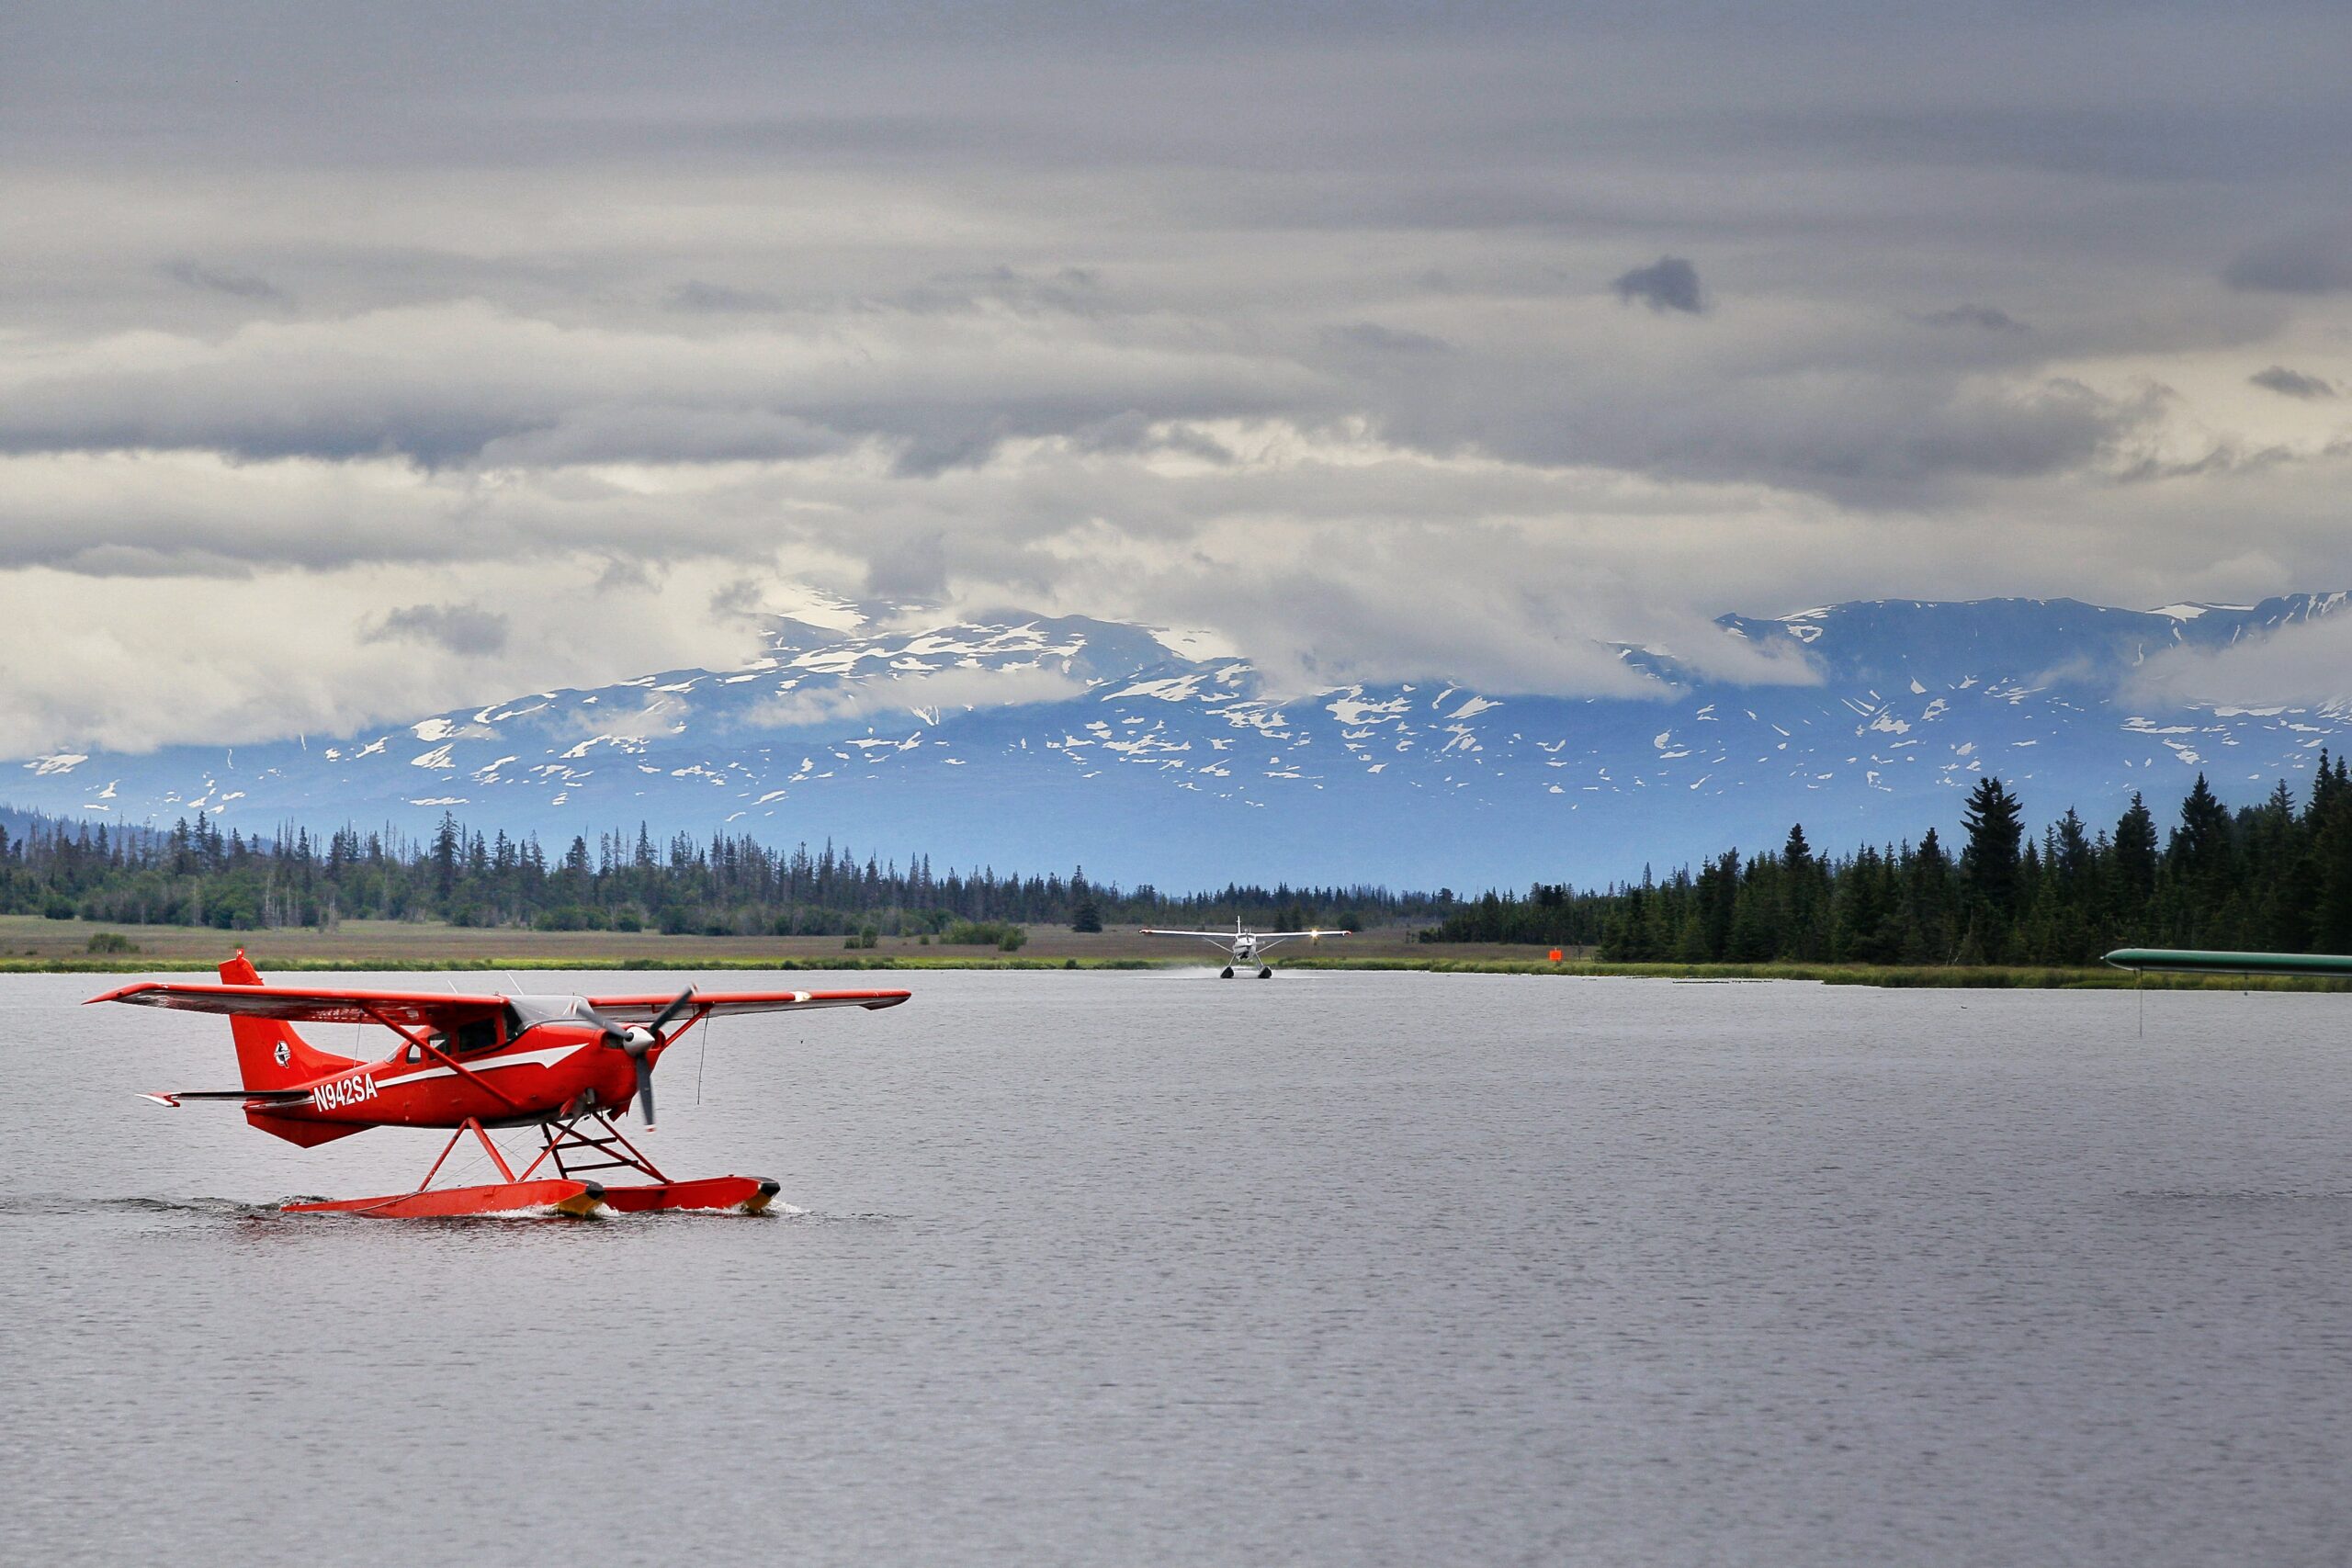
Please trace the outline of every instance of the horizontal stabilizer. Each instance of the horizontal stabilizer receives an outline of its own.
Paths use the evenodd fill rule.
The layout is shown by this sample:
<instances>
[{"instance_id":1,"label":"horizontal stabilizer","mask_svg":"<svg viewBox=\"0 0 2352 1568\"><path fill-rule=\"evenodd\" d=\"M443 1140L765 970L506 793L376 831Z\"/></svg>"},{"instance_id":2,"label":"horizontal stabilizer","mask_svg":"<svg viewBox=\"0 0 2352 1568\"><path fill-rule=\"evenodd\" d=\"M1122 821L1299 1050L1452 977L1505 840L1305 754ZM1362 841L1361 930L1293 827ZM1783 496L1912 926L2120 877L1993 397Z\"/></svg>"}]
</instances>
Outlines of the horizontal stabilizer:
<instances>
[{"instance_id":1,"label":"horizontal stabilizer","mask_svg":"<svg viewBox=\"0 0 2352 1568\"><path fill-rule=\"evenodd\" d=\"M310 1089L245 1089L202 1091L178 1091L142 1093L141 1097L163 1105L175 1107L185 1100L205 1100L247 1102L273 1105L295 1103L311 1099Z\"/></svg>"},{"instance_id":2,"label":"horizontal stabilizer","mask_svg":"<svg viewBox=\"0 0 2352 1568\"><path fill-rule=\"evenodd\" d=\"M2352 978L2352 955L2127 948L2107 953L2103 962L2119 968L2148 973L2268 976Z\"/></svg>"}]
</instances>

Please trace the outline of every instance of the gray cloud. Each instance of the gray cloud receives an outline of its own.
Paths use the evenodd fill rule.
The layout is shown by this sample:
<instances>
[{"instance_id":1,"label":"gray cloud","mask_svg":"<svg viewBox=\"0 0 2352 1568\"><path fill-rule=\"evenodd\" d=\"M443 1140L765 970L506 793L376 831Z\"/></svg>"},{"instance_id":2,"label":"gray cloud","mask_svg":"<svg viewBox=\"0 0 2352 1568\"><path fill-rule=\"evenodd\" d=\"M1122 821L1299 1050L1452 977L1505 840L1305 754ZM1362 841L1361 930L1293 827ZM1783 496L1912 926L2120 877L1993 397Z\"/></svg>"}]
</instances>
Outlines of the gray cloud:
<instances>
[{"instance_id":1,"label":"gray cloud","mask_svg":"<svg viewBox=\"0 0 2352 1568\"><path fill-rule=\"evenodd\" d=\"M2306 400L2335 398L2339 390L2332 381L2279 366L2273 366L2249 376L2250 384L2290 397Z\"/></svg>"},{"instance_id":2,"label":"gray cloud","mask_svg":"<svg viewBox=\"0 0 2352 1568\"><path fill-rule=\"evenodd\" d=\"M2150 658L2137 672L2134 688L2159 701L2269 705L2283 702L2337 703L2352 696L2352 686L2344 674L2352 657L2352 628L2341 615L2289 624L2267 635L2217 649L2176 648Z\"/></svg>"},{"instance_id":3,"label":"gray cloud","mask_svg":"<svg viewBox=\"0 0 2352 1568\"><path fill-rule=\"evenodd\" d=\"M632 592L649 592L660 588L660 574L647 560L615 554L602 559L590 587L596 593L605 595Z\"/></svg>"},{"instance_id":4,"label":"gray cloud","mask_svg":"<svg viewBox=\"0 0 2352 1568\"><path fill-rule=\"evenodd\" d=\"M1035 666L1005 671L954 669L868 681L853 685L777 694L752 707L746 721L760 728L794 728L835 725L847 720L901 714L929 725L941 710L1005 707L1063 701L1087 691L1086 681L1058 671Z\"/></svg>"},{"instance_id":5,"label":"gray cloud","mask_svg":"<svg viewBox=\"0 0 2352 1568\"><path fill-rule=\"evenodd\" d=\"M286 292L264 277L253 274L206 265L187 258L175 258L163 263L159 269L167 277L196 289L249 300L282 303L288 299Z\"/></svg>"},{"instance_id":6,"label":"gray cloud","mask_svg":"<svg viewBox=\"0 0 2352 1568\"><path fill-rule=\"evenodd\" d=\"M1319 335L1325 345L1344 351L1392 356L1415 356L1449 352L1450 346L1444 340L1427 333L1396 329L1366 321L1323 328Z\"/></svg>"},{"instance_id":7,"label":"gray cloud","mask_svg":"<svg viewBox=\"0 0 2352 1568\"><path fill-rule=\"evenodd\" d=\"M326 320L251 323L218 342L190 335L153 360L99 355L86 367L31 375L0 412L0 450L215 449L244 457L357 457L395 452L433 467L465 462L705 461L797 457L865 435L903 443L910 474L982 458L1006 437L1046 434L1139 409L1157 416L1268 412L1310 389L1316 377L1301 367L1204 340L1189 323L1127 323L1108 333L1079 334L978 307L951 318L866 307L845 316L786 321L724 336L683 337L645 326L572 326L463 301Z\"/></svg>"},{"instance_id":8,"label":"gray cloud","mask_svg":"<svg viewBox=\"0 0 2352 1568\"><path fill-rule=\"evenodd\" d=\"M1654 311L1672 310L1696 314L1702 310L1700 282L1695 266L1688 260L1668 255L1660 257L1656 263L1623 273L1612 280L1611 288L1625 303L1645 303Z\"/></svg>"},{"instance_id":9,"label":"gray cloud","mask_svg":"<svg viewBox=\"0 0 2352 1568\"><path fill-rule=\"evenodd\" d=\"M2305 231L2275 239L2245 251L2224 269L2223 280L2235 289L2296 295L2317 295L2352 290L2352 229L2332 228Z\"/></svg>"},{"instance_id":10,"label":"gray cloud","mask_svg":"<svg viewBox=\"0 0 2352 1568\"><path fill-rule=\"evenodd\" d=\"M1000 264L993 267L941 275L898 292L889 302L902 309L924 313L962 312L986 303L1030 313L1093 314L1103 308L1102 281L1098 273L1084 267L1065 266L1047 272L1030 272Z\"/></svg>"},{"instance_id":11,"label":"gray cloud","mask_svg":"<svg viewBox=\"0 0 2352 1568\"><path fill-rule=\"evenodd\" d=\"M876 552L868 563L866 585L871 594L881 598L934 601L945 594L948 563L944 539L939 533L917 533L900 538L888 549Z\"/></svg>"},{"instance_id":12,"label":"gray cloud","mask_svg":"<svg viewBox=\"0 0 2352 1568\"><path fill-rule=\"evenodd\" d=\"M708 612L715 618L749 618L762 614L762 586L752 580L746 578L730 582L711 594L707 602Z\"/></svg>"},{"instance_id":13,"label":"gray cloud","mask_svg":"<svg viewBox=\"0 0 2352 1568\"><path fill-rule=\"evenodd\" d=\"M773 311L784 308L781 297L763 291L743 289L720 284L691 279L674 286L664 298L669 309L679 311L703 313L750 313Z\"/></svg>"},{"instance_id":14,"label":"gray cloud","mask_svg":"<svg viewBox=\"0 0 2352 1568\"><path fill-rule=\"evenodd\" d=\"M499 653L507 644L510 622L506 616L472 604L413 604L388 611L362 637L370 642L402 640L431 644L465 658Z\"/></svg>"},{"instance_id":15,"label":"gray cloud","mask_svg":"<svg viewBox=\"0 0 2352 1568\"><path fill-rule=\"evenodd\" d=\"M1926 324L1939 327L1961 327L1996 333L2027 333L2031 329L1999 309L1974 304L1964 303L1943 310L1928 313L1918 318Z\"/></svg>"}]
</instances>

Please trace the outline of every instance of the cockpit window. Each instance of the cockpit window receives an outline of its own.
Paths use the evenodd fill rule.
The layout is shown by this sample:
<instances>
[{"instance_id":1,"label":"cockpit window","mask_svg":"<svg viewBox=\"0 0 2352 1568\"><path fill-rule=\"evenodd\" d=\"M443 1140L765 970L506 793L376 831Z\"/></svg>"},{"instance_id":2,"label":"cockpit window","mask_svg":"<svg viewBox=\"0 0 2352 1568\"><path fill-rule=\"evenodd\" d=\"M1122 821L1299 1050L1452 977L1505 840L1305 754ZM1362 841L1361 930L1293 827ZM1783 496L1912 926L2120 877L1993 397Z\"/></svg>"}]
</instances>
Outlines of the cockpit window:
<instances>
[{"instance_id":1,"label":"cockpit window","mask_svg":"<svg viewBox=\"0 0 2352 1568\"><path fill-rule=\"evenodd\" d=\"M494 1015L460 1023L453 1030L434 1032L429 1037L433 1048L440 1052L474 1053L495 1048L502 1041L501 1017Z\"/></svg>"}]
</instances>

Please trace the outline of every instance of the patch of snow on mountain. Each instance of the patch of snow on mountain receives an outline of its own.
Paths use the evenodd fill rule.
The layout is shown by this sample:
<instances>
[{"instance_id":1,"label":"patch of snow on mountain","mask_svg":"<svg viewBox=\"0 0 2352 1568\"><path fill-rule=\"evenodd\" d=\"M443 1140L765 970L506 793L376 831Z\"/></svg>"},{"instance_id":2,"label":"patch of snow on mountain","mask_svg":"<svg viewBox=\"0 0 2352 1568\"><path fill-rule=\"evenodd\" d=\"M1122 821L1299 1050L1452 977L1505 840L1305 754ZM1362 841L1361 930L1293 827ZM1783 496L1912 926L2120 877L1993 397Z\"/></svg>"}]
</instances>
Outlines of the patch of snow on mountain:
<instances>
[{"instance_id":1,"label":"patch of snow on mountain","mask_svg":"<svg viewBox=\"0 0 2352 1568\"><path fill-rule=\"evenodd\" d=\"M1352 728L1376 725L1385 720L1398 718L1411 711L1410 700L1401 696L1384 701L1374 701L1364 697L1362 687L1351 687L1331 698L1324 706L1340 725Z\"/></svg>"},{"instance_id":2,"label":"patch of snow on mountain","mask_svg":"<svg viewBox=\"0 0 2352 1568\"><path fill-rule=\"evenodd\" d=\"M1110 694L1110 701L1134 696L1147 696L1168 702L1187 702L1199 695L1200 686L1207 677L1207 671L1196 671L1184 675L1137 681Z\"/></svg>"},{"instance_id":3,"label":"patch of snow on mountain","mask_svg":"<svg viewBox=\"0 0 2352 1568\"><path fill-rule=\"evenodd\" d=\"M1203 662L1217 660L1229 660L1238 657L1241 650L1220 634L1198 628L1146 627L1148 634L1173 655L1191 661Z\"/></svg>"},{"instance_id":4,"label":"patch of snow on mountain","mask_svg":"<svg viewBox=\"0 0 2352 1568\"><path fill-rule=\"evenodd\" d=\"M2230 604L2191 602L2185 602L2160 606L2148 613L2180 621L2197 620L2215 612L2243 614L2254 610L2257 606L2246 604Z\"/></svg>"}]
</instances>

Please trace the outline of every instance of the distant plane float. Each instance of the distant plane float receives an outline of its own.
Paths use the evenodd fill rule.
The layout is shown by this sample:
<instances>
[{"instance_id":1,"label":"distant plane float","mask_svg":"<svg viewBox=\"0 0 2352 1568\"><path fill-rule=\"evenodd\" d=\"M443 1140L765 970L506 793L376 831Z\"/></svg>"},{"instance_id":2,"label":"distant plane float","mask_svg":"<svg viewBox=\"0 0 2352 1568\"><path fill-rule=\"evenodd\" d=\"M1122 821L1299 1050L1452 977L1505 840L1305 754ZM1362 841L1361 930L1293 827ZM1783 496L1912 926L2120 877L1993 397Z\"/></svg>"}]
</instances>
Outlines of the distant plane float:
<instances>
[{"instance_id":1,"label":"distant plane float","mask_svg":"<svg viewBox=\"0 0 2352 1568\"><path fill-rule=\"evenodd\" d=\"M2352 978L2352 956L2303 953L2126 948L2105 953L2103 961L2112 966L2139 973L2267 976Z\"/></svg>"},{"instance_id":2,"label":"distant plane float","mask_svg":"<svg viewBox=\"0 0 2352 1568\"><path fill-rule=\"evenodd\" d=\"M1283 942L1302 938L1316 942L1327 937L1342 937L1353 934L1350 931L1319 929L1292 931L1257 932L1245 930L1238 917L1232 931L1175 931L1144 928L1140 934L1202 939L1227 953L1229 961L1219 977L1229 979L1235 976L1236 965L1260 964L1258 977L1263 979L1272 976L1272 970L1261 956L1265 950Z\"/></svg>"}]
</instances>

